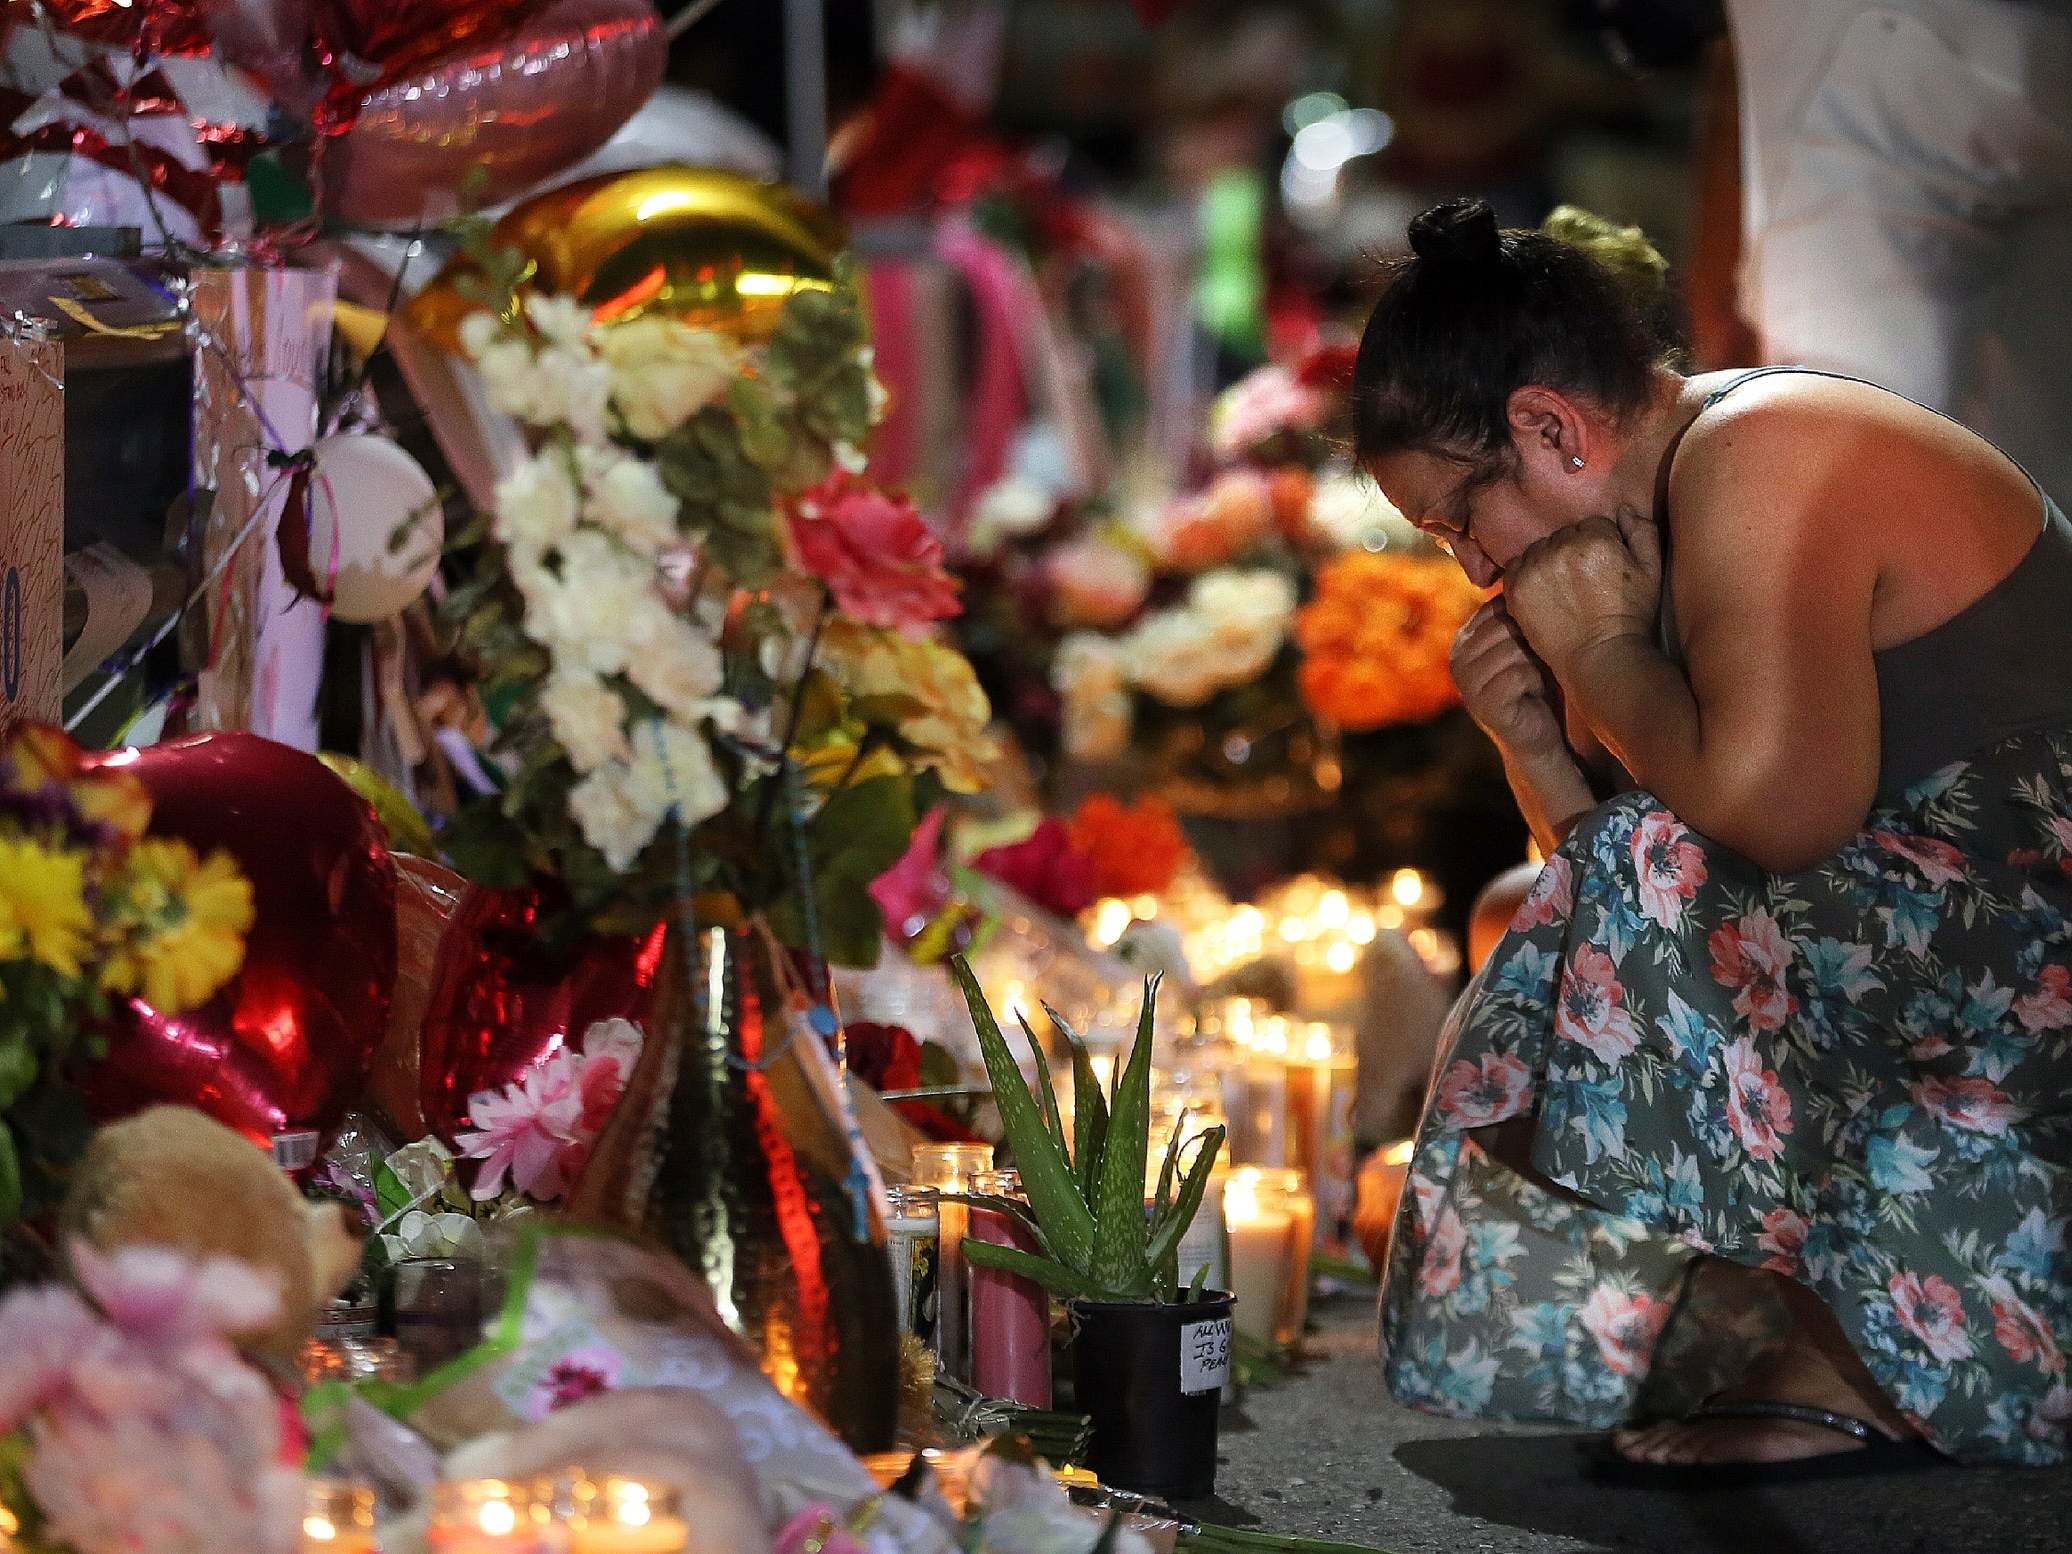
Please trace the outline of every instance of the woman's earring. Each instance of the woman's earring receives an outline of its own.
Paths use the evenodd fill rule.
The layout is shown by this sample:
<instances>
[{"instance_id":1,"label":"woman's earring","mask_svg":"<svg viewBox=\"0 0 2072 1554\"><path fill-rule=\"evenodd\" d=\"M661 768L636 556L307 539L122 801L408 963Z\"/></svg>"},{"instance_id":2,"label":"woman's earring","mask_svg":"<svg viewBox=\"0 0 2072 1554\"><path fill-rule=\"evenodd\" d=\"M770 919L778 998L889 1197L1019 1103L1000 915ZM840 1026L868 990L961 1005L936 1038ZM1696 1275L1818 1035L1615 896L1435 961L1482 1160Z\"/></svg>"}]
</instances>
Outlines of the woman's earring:
<instances>
[{"instance_id":1,"label":"woman's earring","mask_svg":"<svg viewBox=\"0 0 2072 1554\"><path fill-rule=\"evenodd\" d=\"M1570 463L1573 468L1579 470L1585 467L1585 460L1580 456L1571 456Z\"/></svg>"}]
</instances>

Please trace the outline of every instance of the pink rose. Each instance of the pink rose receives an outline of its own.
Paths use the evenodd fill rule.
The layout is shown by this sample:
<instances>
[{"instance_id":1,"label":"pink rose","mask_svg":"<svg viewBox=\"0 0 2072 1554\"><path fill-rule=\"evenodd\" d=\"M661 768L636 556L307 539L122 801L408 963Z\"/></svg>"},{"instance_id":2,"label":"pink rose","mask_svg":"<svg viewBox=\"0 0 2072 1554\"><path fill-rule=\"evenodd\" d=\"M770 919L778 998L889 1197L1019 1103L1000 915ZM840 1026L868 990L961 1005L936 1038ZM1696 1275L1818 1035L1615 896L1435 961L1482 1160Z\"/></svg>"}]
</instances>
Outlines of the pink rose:
<instances>
[{"instance_id":1,"label":"pink rose","mask_svg":"<svg viewBox=\"0 0 2072 1554\"><path fill-rule=\"evenodd\" d=\"M1148 570L1137 555L1119 546L1098 539L1084 539L1052 551L1044 562L1044 576L1050 590L1053 617L1062 625L1107 629L1126 623L1144 603L1151 582Z\"/></svg>"},{"instance_id":2,"label":"pink rose","mask_svg":"<svg viewBox=\"0 0 2072 1554\"><path fill-rule=\"evenodd\" d=\"M787 530L797 566L828 585L840 610L866 625L917 632L932 622L954 617L960 610L957 581L945 570L943 546L911 501L838 470L820 484L795 499L787 516Z\"/></svg>"}]
</instances>

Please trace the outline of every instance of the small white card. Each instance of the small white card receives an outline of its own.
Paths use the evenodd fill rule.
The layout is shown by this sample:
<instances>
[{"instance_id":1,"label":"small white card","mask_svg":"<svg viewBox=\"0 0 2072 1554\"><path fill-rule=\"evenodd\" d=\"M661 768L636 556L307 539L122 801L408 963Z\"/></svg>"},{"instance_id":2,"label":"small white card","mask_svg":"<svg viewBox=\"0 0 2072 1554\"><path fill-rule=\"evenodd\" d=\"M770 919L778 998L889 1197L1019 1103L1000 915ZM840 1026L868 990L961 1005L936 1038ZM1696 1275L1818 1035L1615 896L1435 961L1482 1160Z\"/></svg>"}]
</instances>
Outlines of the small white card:
<instances>
[{"instance_id":1,"label":"small white card","mask_svg":"<svg viewBox=\"0 0 2072 1554\"><path fill-rule=\"evenodd\" d=\"M1181 1328L1181 1391L1190 1396L1222 1389L1229 1381L1233 1322L1229 1317L1216 1320L1186 1325Z\"/></svg>"}]
</instances>

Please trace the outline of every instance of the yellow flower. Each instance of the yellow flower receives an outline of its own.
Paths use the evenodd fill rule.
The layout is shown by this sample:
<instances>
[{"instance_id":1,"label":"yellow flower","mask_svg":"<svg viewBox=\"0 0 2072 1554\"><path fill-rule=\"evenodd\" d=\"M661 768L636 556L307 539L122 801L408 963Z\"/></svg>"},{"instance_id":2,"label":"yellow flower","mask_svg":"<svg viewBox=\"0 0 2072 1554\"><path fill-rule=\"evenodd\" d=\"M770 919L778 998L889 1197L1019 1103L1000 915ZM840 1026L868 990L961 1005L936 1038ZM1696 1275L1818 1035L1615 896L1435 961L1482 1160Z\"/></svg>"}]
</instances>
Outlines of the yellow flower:
<instances>
[{"instance_id":1,"label":"yellow flower","mask_svg":"<svg viewBox=\"0 0 2072 1554\"><path fill-rule=\"evenodd\" d=\"M828 622L821 641L821 662L855 701L882 700L895 707L893 729L919 766L936 769L952 791L971 793L982 790L999 752L986 731L992 709L970 665L960 652L931 639L917 639L840 618Z\"/></svg>"},{"instance_id":2,"label":"yellow flower","mask_svg":"<svg viewBox=\"0 0 2072 1554\"><path fill-rule=\"evenodd\" d=\"M29 840L0 839L0 957L17 958L26 947L29 956L69 978L81 975L80 955L86 949L93 920L84 898L84 856Z\"/></svg>"},{"instance_id":3,"label":"yellow flower","mask_svg":"<svg viewBox=\"0 0 2072 1554\"><path fill-rule=\"evenodd\" d=\"M228 852L217 851L202 861L184 841L147 839L134 849L116 889L122 903L117 917L124 931L102 969L101 986L116 993L141 992L146 1001L162 1012L179 1012L203 1003L240 970L245 950L244 938L255 918L251 887Z\"/></svg>"}]
</instances>

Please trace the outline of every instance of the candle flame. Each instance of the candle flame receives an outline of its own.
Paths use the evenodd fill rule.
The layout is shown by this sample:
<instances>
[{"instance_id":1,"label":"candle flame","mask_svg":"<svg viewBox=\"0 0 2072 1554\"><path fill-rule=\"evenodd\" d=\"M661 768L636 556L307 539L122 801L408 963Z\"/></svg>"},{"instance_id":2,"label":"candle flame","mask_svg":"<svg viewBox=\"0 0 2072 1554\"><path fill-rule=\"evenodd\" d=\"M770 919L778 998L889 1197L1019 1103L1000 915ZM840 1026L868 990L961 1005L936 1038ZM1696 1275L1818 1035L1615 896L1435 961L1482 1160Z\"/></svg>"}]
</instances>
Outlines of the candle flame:
<instances>
[{"instance_id":1,"label":"candle flame","mask_svg":"<svg viewBox=\"0 0 2072 1554\"><path fill-rule=\"evenodd\" d=\"M1416 869L1398 869L1391 880L1391 893L1395 901L1406 910L1416 907L1424 898L1426 891L1424 878Z\"/></svg>"},{"instance_id":2,"label":"candle flame","mask_svg":"<svg viewBox=\"0 0 2072 1554\"><path fill-rule=\"evenodd\" d=\"M509 1535L516 1527L516 1513L510 1503L504 1500L492 1500L482 1506L478 1514L479 1523L483 1531L492 1536L500 1537Z\"/></svg>"},{"instance_id":3,"label":"candle flame","mask_svg":"<svg viewBox=\"0 0 2072 1554\"><path fill-rule=\"evenodd\" d=\"M1387 1147L1383 1156L1384 1163L1390 1165L1407 1165L1414 1155L1415 1139L1405 1139Z\"/></svg>"}]
</instances>

